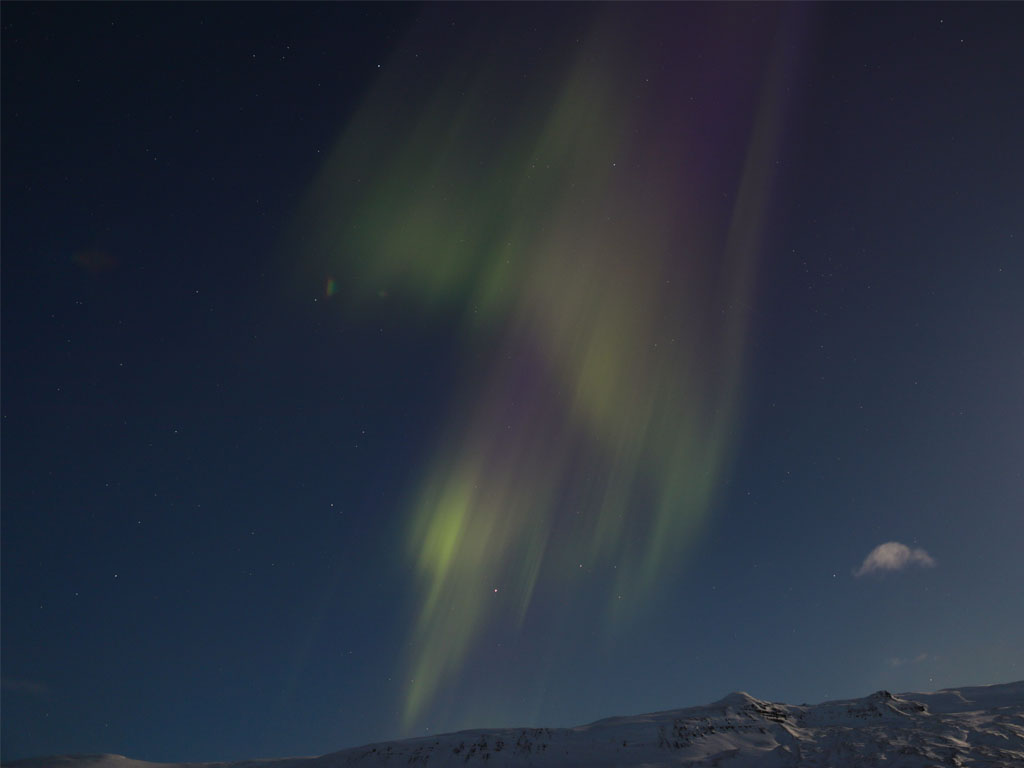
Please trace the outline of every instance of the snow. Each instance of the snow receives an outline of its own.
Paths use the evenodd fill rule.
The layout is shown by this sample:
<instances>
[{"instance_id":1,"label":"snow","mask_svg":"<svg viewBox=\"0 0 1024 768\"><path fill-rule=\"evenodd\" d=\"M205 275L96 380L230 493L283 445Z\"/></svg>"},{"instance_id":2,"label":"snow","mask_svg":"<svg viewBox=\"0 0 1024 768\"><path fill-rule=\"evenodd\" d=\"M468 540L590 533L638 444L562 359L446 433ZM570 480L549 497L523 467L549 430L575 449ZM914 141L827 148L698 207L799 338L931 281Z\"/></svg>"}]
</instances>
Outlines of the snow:
<instances>
[{"instance_id":1,"label":"snow","mask_svg":"<svg viewBox=\"0 0 1024 768\"><path fill-rule=\"evenodd\" d=\"M897 768L936 766L1024 766L1024 685L1024 681L1000 685L951 689L928 693L892 694L882 690L864 698L797 706L764 701L739 691L706 706L626 717L613 717L573 728L486 729L375 744L316 757L224 763L159 764L133 760L116 755L68 756L22 760L6 764L12 768L275 768L421 767L559 768L661 768L667 766L723 766L727 768L823 766L834 768L881 765Z\"/></svg>"}]
</instances>

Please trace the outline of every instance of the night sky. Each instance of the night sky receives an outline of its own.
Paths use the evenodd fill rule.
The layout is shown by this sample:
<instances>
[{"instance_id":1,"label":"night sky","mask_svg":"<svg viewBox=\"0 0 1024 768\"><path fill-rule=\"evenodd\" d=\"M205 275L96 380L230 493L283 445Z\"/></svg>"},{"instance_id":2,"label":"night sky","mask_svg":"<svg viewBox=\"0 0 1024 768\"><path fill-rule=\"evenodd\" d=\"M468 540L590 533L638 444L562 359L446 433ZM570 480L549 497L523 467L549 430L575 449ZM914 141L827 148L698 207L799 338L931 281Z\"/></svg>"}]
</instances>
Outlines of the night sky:
<instances>
[{"instance_id":1,"label":"night sky","mask_svg":"<svg viewBox=\"0 0 1024 768\"><path fill-rule=\"evenodd\" d=\"M4 4L2 22L2 758L106 751L159 762L318 754L378 740L482 726L574 725L602 717L706 703L736 689L791 703L1022 679L1024 664L1024 5L759 5Z\"/></svg>"}]
</instances>

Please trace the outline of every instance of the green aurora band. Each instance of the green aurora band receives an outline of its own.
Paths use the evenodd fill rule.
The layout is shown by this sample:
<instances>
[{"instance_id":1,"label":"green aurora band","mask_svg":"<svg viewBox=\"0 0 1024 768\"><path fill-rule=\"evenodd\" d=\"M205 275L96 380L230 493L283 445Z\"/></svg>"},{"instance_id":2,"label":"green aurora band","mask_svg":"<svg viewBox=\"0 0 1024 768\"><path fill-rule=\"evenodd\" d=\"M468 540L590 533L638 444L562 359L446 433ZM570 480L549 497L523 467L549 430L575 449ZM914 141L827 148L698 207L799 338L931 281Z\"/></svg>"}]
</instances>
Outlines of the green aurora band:
<instances>
[{"instance_id":1,"label":"green aurora band","mask_svg":"<svg viewBox=\"0 0 1024 768\"><path fill-rule=\"evenodd\" d=\"M383 294L456 320L474 361L450 403L450 418L408 507L407 546L418 576L418 612L410 633L404 722L410 729L462 667L488 626L511 615L522 621L539 595L569 598L586 584L581 567L602 569L609 627L684 559L709 511L735 436L754 269L779 134L782 76L778 41L721 11L685 33L671 30L680 8L652 11L642 20L627 8L603 8L579 34L554 34L529 68L495 22L428 77L415 68L434 30L422 20L352 119L313 187L301 221L301 244L318 279L354 308ZM664 51L665 41L702 52L677 66ZM715 97L716 106L701 109L687 93ZM644 82L654 72L662 84ZM730 130L740 139L717 138Z\"/></svg>"}]
</instances>

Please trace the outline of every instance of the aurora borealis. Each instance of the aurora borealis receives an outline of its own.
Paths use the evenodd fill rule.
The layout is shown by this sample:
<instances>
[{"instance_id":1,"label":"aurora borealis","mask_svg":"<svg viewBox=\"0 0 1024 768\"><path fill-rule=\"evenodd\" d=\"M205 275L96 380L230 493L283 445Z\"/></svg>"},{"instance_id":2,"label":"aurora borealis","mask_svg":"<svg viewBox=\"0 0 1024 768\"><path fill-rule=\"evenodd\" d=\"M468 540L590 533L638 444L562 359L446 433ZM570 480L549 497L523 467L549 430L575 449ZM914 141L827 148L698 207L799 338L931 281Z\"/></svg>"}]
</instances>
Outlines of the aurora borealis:
<instances>
[{"instance_id":1,"label":"aurora borealis","mask_svg":"<svg viewBox=\"0 0 1024 768\"><path fill-rule=\"evenodd\" d=\"M53 753L116 753L150 761L235 760L326 752L390 739L482 727L562 726L716 700L732 690L791 703L1001 682L1022 678L1019 543L1024 533L1021 252L1024 110L1018 97L1024 12L1013 4L23 4L4 5L2 58L2 574L2 760Z\"/></svg>"},{"instance_id":2,"label":"aurora borealis","mask_svg":"<svg viewBox=\"0 0 1024 768\"><path fill-rule=\"evenodd\" d=\"M646 592L694 544L725 465L733 437L752 285L784 105L780 68L795 42L776 13L766 13L764 31L724 17L705 39L688 40L706 68L695 72L678 53L662 60L661 84L650 85L644 48L664 50L679 42L679 9L663 9L622 35L624 9L605 9L582 25L570 51L539 54L550 66L536 82L520 84L520 52L499 33L518 24L499 12L472 34L499 44L457 61L411 103L395 98L433 21L423 20L352 120L314 188L306 246L354 303L382 296L455 312L476 358L460 376L447 422L410 502L407 542L422 597L411 640L411 671L404 718L412 724L490 625L526 614L537 594L572 601L577 590L594 587L575 573L585 566L601 575L609 618L644 602ZM714 134L723 115L696 109L686 95L712 88L735 130L734 141ZM719 201L699 200L714 183L704 176L707 165L736 174ZM730 74L739 50L750 60Z\"/></svg>"}]
</instances>

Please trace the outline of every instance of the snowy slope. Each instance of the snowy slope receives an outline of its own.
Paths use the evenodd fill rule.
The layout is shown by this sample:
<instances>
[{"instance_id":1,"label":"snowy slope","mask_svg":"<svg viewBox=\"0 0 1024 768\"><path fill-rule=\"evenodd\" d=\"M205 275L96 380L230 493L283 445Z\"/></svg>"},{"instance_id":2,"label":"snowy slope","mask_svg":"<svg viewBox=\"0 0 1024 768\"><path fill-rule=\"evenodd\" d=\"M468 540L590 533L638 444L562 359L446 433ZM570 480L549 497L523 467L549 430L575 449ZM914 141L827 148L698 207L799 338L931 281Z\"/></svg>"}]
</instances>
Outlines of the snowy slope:
<instances>
[{"instance_id":1,"label":"snowy slope","mask_svg":"<svg viewBox=\"0 0 1024 768\"><path fill-rule=\"evenodd\" d=\"M445 735L374 744L318 757L229 763L156 764L113 755L56 757L23 760L5 764L11 768L297 768L397 767L426 766L430 768L484 766L489 768L563 766L654 768L662 766L721 766L733 768L752 766L824 766L839 768L880 765L895 768L938 766L1024 766L1024 685L1024 681L1009 684L894 695L882 690L865 698L796 706L762 701L739 691L709 705L636 716L611 718L570 729L529 728L472 730Z\"/></svg>"}]
</instances>

